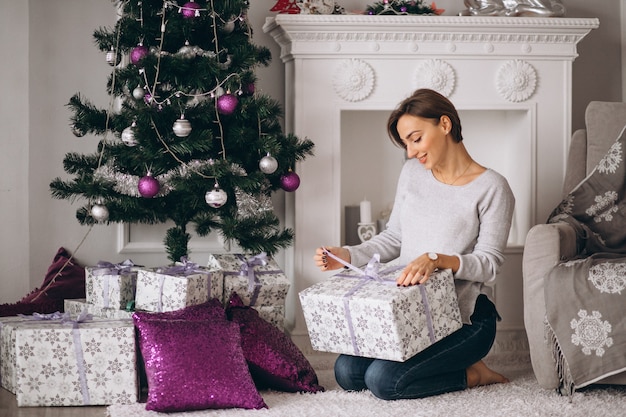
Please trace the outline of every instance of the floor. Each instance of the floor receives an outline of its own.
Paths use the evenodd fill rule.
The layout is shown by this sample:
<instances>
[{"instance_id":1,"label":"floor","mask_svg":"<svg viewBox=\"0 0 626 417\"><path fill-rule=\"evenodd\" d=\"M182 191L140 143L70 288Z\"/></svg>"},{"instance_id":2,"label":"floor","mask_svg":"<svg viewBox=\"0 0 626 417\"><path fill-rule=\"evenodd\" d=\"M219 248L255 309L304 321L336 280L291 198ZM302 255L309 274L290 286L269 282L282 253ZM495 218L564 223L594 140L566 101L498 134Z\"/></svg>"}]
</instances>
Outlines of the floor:
<instances>
[{"instance_id":1,"label":"floor","mask_svg":"<svg viewBox=\"0 0 626 417\"><path fill-rule=\"evenodd\" d=\"M89 407L18 407L15 395L0 387L0 416L3 417L106 417L106 407L102 406L96 407L93 406Z\"/></svg>"}]
</instances>

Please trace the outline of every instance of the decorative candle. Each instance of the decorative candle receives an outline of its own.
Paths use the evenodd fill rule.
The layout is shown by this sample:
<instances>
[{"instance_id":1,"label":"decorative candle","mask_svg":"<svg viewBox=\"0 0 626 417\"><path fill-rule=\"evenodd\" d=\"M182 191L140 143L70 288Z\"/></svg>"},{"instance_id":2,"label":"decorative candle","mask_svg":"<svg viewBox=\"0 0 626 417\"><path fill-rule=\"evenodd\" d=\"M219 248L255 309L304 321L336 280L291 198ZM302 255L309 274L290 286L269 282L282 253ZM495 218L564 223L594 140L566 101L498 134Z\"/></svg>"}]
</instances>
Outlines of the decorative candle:
<instances>
[{"instance_id":1,"label":"decorative candle","mask_svg":"<svg viewBox=\"0 0 626 417\"><path fill-rule=\"evenodd\" d=\"M360 202L360 223L371 223L372 221L371 210L371 202L367 200L364 200Z\"/></svg>"}]
</instances>

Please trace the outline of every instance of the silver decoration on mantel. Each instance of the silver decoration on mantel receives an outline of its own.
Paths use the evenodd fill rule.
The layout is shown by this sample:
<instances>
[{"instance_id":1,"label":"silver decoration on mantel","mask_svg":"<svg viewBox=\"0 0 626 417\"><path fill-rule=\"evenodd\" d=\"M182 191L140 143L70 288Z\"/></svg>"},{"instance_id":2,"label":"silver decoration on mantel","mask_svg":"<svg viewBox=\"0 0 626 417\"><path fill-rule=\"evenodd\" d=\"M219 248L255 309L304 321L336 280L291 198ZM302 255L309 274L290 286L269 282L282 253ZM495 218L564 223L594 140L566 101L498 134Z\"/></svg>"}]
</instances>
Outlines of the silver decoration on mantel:
<instances>
[{"instance_id":1,"label":"silver decoration on mantel","mask_svg":"<svg viewBox=\"0 0 626 417\"><path fill-rule=\"evenodd\" d=\"M358 59L347 59L339 62L338 66L335 71L333 79L333 86L336 94L344 100L354 102L363 100L369 96L373 90L375 79L374 72L371 66L367 63Z\"/></svg>"},{"instance_id":2,"label":"silver decoration on mantel","mask_svg":"<svg viewBox=\"0 0 626 417\"><path fill-rule=\"evenodd\" d=\"M97 181L110 181L115 183L112 189L121 194L133 197L139 197L141 196L138 190L138 183L141 177L129 174L122 173L109 164L106 164L101 166L94 171L94 179ZM155 176L161 186L159 192L155 197L165 196L175 189L172 185L173 178L189 178L194 172L201 172L215 164L215 160L193 160L163 174ZM233 175L243 176L247 175L246 171L240 166L236 164L231 164L230 171Z\"/></svg>"},{"instance_id":3,"label":"silver decoration on mantel","mask_svg":"<svg viewBox=\"0 0 626 417\"><path fill-rule=\"evenodd\" d=\"M431 59L423 62L418 66L416 74L416 88L429 88L436 91L445 96L449 96L455 88L455 73L452 67L447 62L435 59Z\"/></svg>"},{"instance_id":4,"label":"silver decoration on mantel","mask_svg":"<svg viewBox=\"0 0 626 417\"><path fill-rule=\"evenodd\" d=\"M505 99L511 102L521 102L527 100L535 92L537 80L536 69L527 62L519 60L512 60L504 63L498 70L496 77L496 88L500 95Z\"/></svg>"},{"instance_id":5,"label":"silver decoration on mantel","mask_svg":"<svg viewBox=\"0 0 626 417\"><path fill-rule=\"evenodd\" d=\"M468 8L458 14L469 16L507 16L530 17L561 17L565 16L565 8L561 0L464 0L464 5Z\"/></svg>"},{"instance_id":6,"label":"silver decoration on mantel","mask_svg":"<svg viewBox=\"0 0 626 417\"><path fill-rule=\"evenodd\" d=\"M296 4L300 9L300 13L305 14L328 15L333 14L335 7L335 0L297 0Z\"/></svg>"}]
</instances>

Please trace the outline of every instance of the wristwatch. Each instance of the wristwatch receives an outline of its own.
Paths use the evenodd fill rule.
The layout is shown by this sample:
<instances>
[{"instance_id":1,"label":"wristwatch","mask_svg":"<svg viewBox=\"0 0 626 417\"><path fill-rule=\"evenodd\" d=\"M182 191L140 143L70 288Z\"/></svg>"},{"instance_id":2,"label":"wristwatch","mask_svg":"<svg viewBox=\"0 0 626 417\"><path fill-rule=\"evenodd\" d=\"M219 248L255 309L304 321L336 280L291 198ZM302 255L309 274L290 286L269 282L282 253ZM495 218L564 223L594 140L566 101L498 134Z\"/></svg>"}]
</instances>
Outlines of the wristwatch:
<instances>
[{"instance_id":1,"label":"wristwatch","mask_svg":"<svg viewBox=\"0 0 626 417\"><path fill-rule=\"evenodd\" d=\"M437 261L438 259L439 258L437 253L434 252L430 252L427 254L429 259L433 261Z\"/></svg>"}]
</instances>

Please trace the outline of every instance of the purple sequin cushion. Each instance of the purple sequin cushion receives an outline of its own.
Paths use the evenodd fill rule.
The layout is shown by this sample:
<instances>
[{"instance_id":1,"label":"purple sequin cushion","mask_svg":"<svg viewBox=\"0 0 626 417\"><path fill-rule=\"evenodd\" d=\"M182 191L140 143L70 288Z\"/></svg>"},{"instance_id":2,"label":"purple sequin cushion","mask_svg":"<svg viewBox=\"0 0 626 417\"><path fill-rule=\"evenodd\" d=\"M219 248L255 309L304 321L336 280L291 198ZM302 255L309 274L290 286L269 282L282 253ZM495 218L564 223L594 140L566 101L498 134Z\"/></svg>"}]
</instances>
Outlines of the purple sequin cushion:
<instances>
[{"instance_id":1,"label":"purple sequin cushion","mask_svg":"<svg viewBox=\"0 0 626 417\"><path fill-rule=\"evenodd\" d=\"M240 326L242 348L253 378L258 387L290 392L316 392L325 390L318 383L318 378L313 368L304 355L288 336L273 325L261 318L256 310L243 304L242 299L234 292L230 298L226 311L228 318Z\"/></svg>"},{"instance_id":2,"label":"purple sequin cushion","mask_svg":"<svg viewBox=\"0 0 626 417\"><path fill-rule=\"evenodd\" d=\"M133 318L139 334L139 344L144 360L148 384L148 396L146 409L161 412L170 412L209 409L237 408L258 409L267 407L263 399L258 392L250 373L242 351L240 333L237 325L226 320L194 321L175 319L152 319L144 315L140 317L136 314Z\"/></svg>"}]
</instances>

